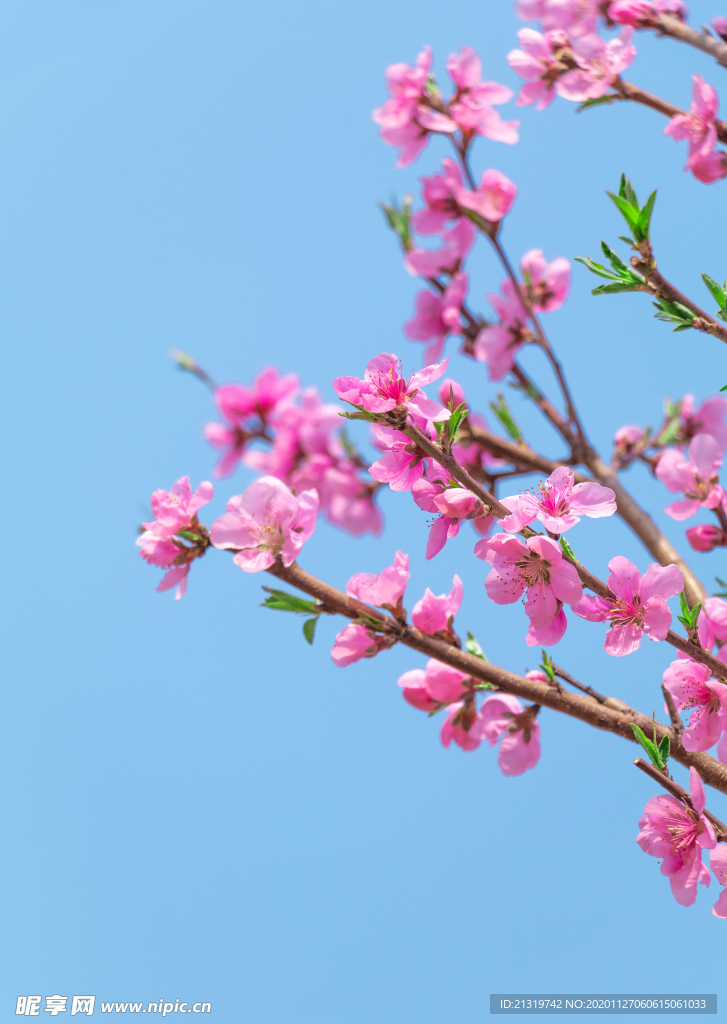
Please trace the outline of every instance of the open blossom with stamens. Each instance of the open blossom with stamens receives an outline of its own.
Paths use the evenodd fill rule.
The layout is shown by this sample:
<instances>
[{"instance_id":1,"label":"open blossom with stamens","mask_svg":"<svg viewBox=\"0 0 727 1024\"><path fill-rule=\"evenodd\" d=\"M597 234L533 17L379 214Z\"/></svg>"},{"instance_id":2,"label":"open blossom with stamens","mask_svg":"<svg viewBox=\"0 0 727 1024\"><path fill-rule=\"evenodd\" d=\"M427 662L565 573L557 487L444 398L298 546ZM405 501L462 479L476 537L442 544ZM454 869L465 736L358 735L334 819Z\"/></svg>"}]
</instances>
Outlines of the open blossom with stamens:
<instances>
[{"instance_id":1,"label":"open blossom with stamens","mask_svg":"<svg viewBox=\"0 0 727 1024\"><path fill-rule=\"evenodd\" d=\"M553 311L561 307L567 298L570 282L570 263L565 257L559 257L547 264L541 249L531 249L522 257L521 266L527 299L535 311L546 312Z\"/></svg>"},{"instance_id":2,"label":"open blossom with stamens","mask_svg":"<svg viewBox=\"0 0 727 1024\"><path fill-rule=\"evenodd\" d=\"M727 398L717 395L707 398L699 407L695 408L695 397L692 393L684 395L679 405L680 429L680 439L689 442L698 434L707 434L714 438L723 453L727 450L727 425L724 420L727 413Z\"/></svg>"},{"instance_id":3,"label":"open blossom with stamens","mask_svg":"<svg viewBox=\"0 0 727 1024\"><path fill-rule=\"evenodd\" d=\"M512 90L493 81L481 82L481 63L477 54L471 47L463 46L458 53L450 55L447 61L447 70L457 89L455 96L449 107L451 115L463 133L473 133L482 135L492 140L512 144L517 142L519 121L504 121L492 105L506 103L512 96Z\"/></svg>"},{"instance_id":4,"label":"open blossom with stamens","mask_svg":"<svg viewBox=\"0 0 727 1024\"><path fill-rule=\"evenodd\" d=\"M412 622L415 627L428 634L451 632L454 619L461 605L463 597L463 585L459 576L454 574L452 588L448 595L442 594L436 597L427 586L423 596L414 606L412 612Z\"/></svg>"},{"instance_id":5,"label":"open blossom with stamens","mask_svg":"<svg viewBox=\"0 0 727 1024\"><path fill-rule=\"evenodd\" d=\"M624 656L633 652L640 646L644 631L653 641L665 640L673 616L665 600L680 593L685 585L682 571L674 564L664 567L652 562L642 578L636 566L623 556L617 556L608 563L609 570L608 585L615 596L615 601L595 595L585 597L571 608L578 616L593 622L609 622L611 627L607 633L604 649L613 656Z\"/></svg>"},{"instance_id":6,"label":"open blossom with stamens","mask_svg":"<svg viewBox=\"0 0 727 1024\"><path fill-rule=\"evenodd\" d=\"M408 381L401 375L399 357L389 353L381 353L367 363L364 380L354 377L338 377L333 382L334 389L340 398L371 413L383 413L398 408L406 408L409 412L434 422L449 420L450 413L438 403L427 398L422 388L444 374L448 364L448 358L437 364L426 367L410 376Z\"/></svg>"},{"instance_id":7,"label":"open blossom with stamens","mask_svg":"<svg viewBox=\"0 0 727 1024\"><path fill-rule=\"evenodd\" d=\"M363 573L356 574L349 579L346 588L346 592L349 596L369 604L389 609L396 608L400 603L407 586L407 582L410 577L409 568L409 556L397 550L392 565L386 568L379 574Z\"/></svg>"},{"instance_id":8,"label":"open blossom with stamens","mask_svg":"<svg viewBox=\"0 0 727 1024\"><path fill-rule=\"evenodd\" d=\"M704 183L711 183L727 175L727 162L723 153L715 150L717 139L717 127L716 122L719 100L716 90L703 79L701 75L693 75L692 101L689 114L680 114L673 116L664 130L664 134L672 136L676 141L685 140L689 142L688 158L684 170L690 170L696 178Z\"/></svg>"},{"instance_id":9,"label":"open blossom with stamens","mask_svg":"<svg viewBox=\"0 0 727 1024\"><path fill-rule=\"evenodd\" d=\"M625 26L619 36L607 42L597 35L589 34L572 43L572 56L579 68L567 72L558 80L557 87L558 94L568 100L579 102L602 97L609 91L613 77L618 75L630 65L636 55L636 47L631 44L633 29Z\"/></svg>"},{"instance_id":10,"label":"open blossom with stamens","mask_svg":"<svg viewBox=\"0 0 727 1024\"><path fill-rule=\"evenodd\" d=\"M727 846L723 843L719 843L710 852L710 867L718 882L722 887L727 886ZM713 915L719 918L723 919L727 918L727 888L723 888L717 901L714 905L712 911Z\"/></svg>"},{"instance_id":11,"label":"open blossom with stamens","mask_svg":"<svg viewBox=\"0 0 727 1024\"><path fill-rule=\"evenodd\" d=\"M474 344L474 356L478 361L487 361L489 378L493 381L500 381L512 369L515 356L530 335L527 325L527 316L520 297L511 281L506 278L501 287L502 295L488 294L488 299L495 309L499 318L499 324L483 328L479 333Z\"/></svg>"},{"instance_id":12,"label":"open blossom with stamens","mask_svg":"<svg viewBox=\"0 0 727 1024\"><path fill-rule=\"evenodd\" d=\"M664 509L667 514L677 520L683 520L696 514L700 507L713 509L723 501L724 491L718 484L718 472L722 464L722 454L719 444L708 434L699 434L690 442L687 459L679 449L667 449L660 457L655 470L656 477L673 493L683 491L686 499L674 502Z\"/></svg>"},{"instance_id":13,"label":"open blossom with stamens","mask_svg":"<svg viewBox=\"0 0 727 1024\"><path fill-rule=\"evenodd\" d=\"M488 562L493 567L485 581L485 587L490 598L497 604L514 604L527 590L527 598L524 607L533 629L537 631L547 630L562 611L562 604L575 605L582 597L582 589L576 569L564 560L560 547L551 539L540 535L529 538L526 543L513 536L498 533L495 537L477 542L474 551L476 557Z\"/></svg>"},{"instance_id":14,"label":"open blossom with stamens","mask_svg":"<svg viewBox=\"0 0 727 1024\"><path fill-rule=\"evenodd\" d=\"M608 15L611 20L618 24L628 25L639 29L659 27L659 14L665 13L678 17L682 21L686 20L687 9L682 0L614 0L608 8Z\"/></svg>"},{"instance_id":15,"label":"open blossom with stamens","mask_svg":"<svg viewBox=\"0 0 727 1024\"><path fill-rule=\"evenodd\" d=\"M377 424L372 424L371 429L376 446L385 453L369 467L370 474L381 483L388 483L392 490L399 491L409 490L420 479L427 464L426 453L404 433L395 429ZM431 440L435 440L436 435L432 426L425 420L415 416L415 423Z\"/></svg>"},{"instance_id":16,"label":"open blossom with stamens","mask_svg":"<svg viewBox=\"0 0 727 1024\"><path fill-rule=\"evenodd\" d=\"M207 543L205 539L181 538L183 531L199 537L203 530L198 523L197 512L212 499L214 493L212 483L205 481L192 493L189 477L185 476L175 482L170 491L159 489L152 494L151 503L154 520L142 524L144 530L135 543L141 548L140 555L150 564L169 569L157 588L157 592L162 592L177 586L176 600L181 599L186 591L188 574L193 560L204 553ZM192 540L191 545L185 544L184 540Z\"/></svg>"},{"instance_id":17,"label":"open blossom with stamens","mask_svg":"<svg viewBox=\"0 0 727 1024\"><path fill-rule=\"evenodd\" d=\"M431 50L427 45L418 56L415 68L403 63L391 65L385 71L386 84L391 94L391 98L373 112L372 118L380 127L380 135L384 142L401 150L397 166L403 168L415 160L428 141L430 132L453 133L458 126L452 119L432 109L427 94L431 74L432 60Z\"/></svg>"},{"instance_id":18,"label":"open blossom with stamens","mask_svg":"<svg viewBox=\"0 0 727 1024\"><path fill-rule=\"evenodd\" d=\"M440 357L447 335L461 333L460 311L467 293L468 281L466 273L458 272L453 277L442 295L437 295L428 290L420 291L415 300L417 313L404 327L405 333L410 339L420 341L434 341L425 349L424 360L426 365L430 365Z\"/></svg>"},{"instance_id":19,"label":"open blossom with stamens","mask_svg":"<svg viewBox=\"0 0 727 1024\"><path fill-rule=\"evenodd\" d=\"M684 657L672 662L663 675L664 686L671 693L678 712L693 708L689 723L683 734L682 741L685 751L706 751L718 741L723 731L721 712L727 713L727 686L711 677L710 668Z\"/></svg>"},{"instance_id":20,"label":"open blossom with stamens","mask_svg":"<svg viewBox=\"0 0 727 1024\"><path fill-rule=\"evenodd\" d=\"M460 169L453 159L443 158L442 173L420 179L422 183L422 194L426 207L412 215L411 222L416 232L423 235L442 234L448 222L463 217L463 210L472 210L491 222L498 222L508 213L517 195L517 188L505 175L494 169L484 170L480 184L474 192L465 186Z\"/></svg>"},{"instance_id":21,"label":"open blossom with stamens","mask_svg":"<svg viewBox=\"0 0 727 1024\"><path fill-rule=\"evenodd\" d=\"M639 821L640 830L637 841L642 850L651 856L663 858L661 872L670 879L672 894L681 906L690 906L696 901L696 884L710 885L710 873L702 861L702 849L714 849L717 845L713 827L704 815L705 799L703 783L696 769L690 767L690 794L694 811L670 795L659 795L649 800Z\"/></svg>"},{"instance_id":22,"label":"open blossom with stamens","mask_svg":"<svg viewBox=\"0 0 727 1024\"><path fill-rule=\"evenodd\" d=\"M304 543L314 532L319 502L315 489L294 496L283 481L268 475L256 481L242 494L232 497L227 505L226 513L213 523L210 530L211 542L216 548L236 551L232 560L245 572L257 572L269 568L279 556L286 567L294 562Z\"/></svg>"},{"instance_id":23,"label":"open blossom with stamens","mask_svg":"<svg viewBox=\"0 0 727 1024\"><path fill-rule=\"evenodd\" d=\"M482 741L481 718L474 705L466 701L450 704L448 708L449 714L442 724L440 734L442 745L448 748L453 741L465 751L471 751L478 748Z\"/></svg>"},{"instance_id":24,"label":"open blossom with stamens","mask_svg":"<svg viewBox=\"0 0 727 1024\"><path fill-rule=\"evenodd\" d=\"M540 757L539 725L536 719L539 709L535 704L525 709L516 697L503 693L486 697L480 709L482 720L481 731L492 747L501 738L498 754L498 764L504 775L509 776L521 775L527 770L535 767ZM528 677L532 678L533 673L528 673Z\"/></svg>"},{"instance_id":25,"label":"open blossom with stamens","mask_svg":"<svg viewBox=\"0 0 727 1024\"><path fill-rule=\"evenodd\" d=\"M592 518L599 518L613 515L617 509L613 490L591 481L584 482L574 485L574 473L569 467L558 467L540 487L540 494L524 493L503 498L502 503L511 511L510 515L501 520L501 526L507 533L517 533L537 518L550 532L561 534L579 522L582 515Z\"/></svg>"}]
</instances>

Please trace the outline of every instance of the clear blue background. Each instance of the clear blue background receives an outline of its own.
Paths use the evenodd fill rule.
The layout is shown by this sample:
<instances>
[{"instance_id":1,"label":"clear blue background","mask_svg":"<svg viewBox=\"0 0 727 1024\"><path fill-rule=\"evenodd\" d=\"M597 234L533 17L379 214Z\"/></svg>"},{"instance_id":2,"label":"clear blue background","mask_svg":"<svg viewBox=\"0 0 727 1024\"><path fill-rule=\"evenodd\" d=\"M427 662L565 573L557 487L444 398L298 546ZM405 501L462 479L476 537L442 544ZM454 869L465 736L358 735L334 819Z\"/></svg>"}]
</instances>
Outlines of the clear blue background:
<instances>
[{"instance_id":1,"label":"clear blue background","mask_svg":"<svg viewBox=\"0 0 727 1024\"><path fill-rule=\"evenodd\" d=\"M422 351L401 336L416 291L376 206L437 169L445 143L433 143L414 167L397 172L394 151L378 141L369 111L384 100L383 69L432 43L441 82L447 54L466 42L481 53L487 77L518 86L504 59L519 26L505 0L293 2L13 0L0 8L0 255L2 356L4 684L1 691L2 869L0 1020L12 1019L17 994L96 994L100 1000L210 1000L215 1021L256 1024L480 1020L492 991L666 992L723 990L726 924L711 917L717 883L688 910L675 904L657 864L636 847L637 818L654 789L633 767L631 746L543 710L541 763L524 777L504 779L489 748L468 754L439 746L438 724L403 703L395 679L424 660L403 648L339 671L327 654L339 623L322 623L313 649L303 643L298 620L259 609L264 578L241 574L221 555L195 565L185 601L154 593L159 574L138 559L133 540L151 491L189 473L195 483L210 476L213 456L200 434L213 409L198 382L174 371L165 353L172 346L191 351L216 378L246 381L271 360L331 397L333 376L360 373L372 354L393 349L414 369ZM559 100L545 114L508 105L502 115L523 119L519 146L477 142L475 168L498 167L516 181L520 195L502 233L511 256L542 246L548 258L589 254L624 230L604 193L626 169L642 198L659 186L653 236L663 272L710 309L698 272L724 279L724 182L706 188L682 171L687 148L663 136L663 117L625 104L576 115L574 105ZM671 334L642 295L591 299L594 278L575 264L571 297L562 311L544 317L594 439L606 454L619 424L659 422L662 397L693 390L700 400L727 381L725 348L702 334ZM459 627L476 632L491 659L519 672L538 659L524 644L525 615L487 602L469 527L431 563L425 563L426 520L406 495L384 492L385 537L356 540L322 524L300 558L303 566L341 587L354 571L380 571L399 547L411 554L410 607L428 585L442 593L458 570L466 583ZM572 619L556 659L586 681L651 713L671 650L649 642L626 660L602 652L603 628ZM640 32L639 55L625 77L686 107L694 71L718 85L725 71L699 52ZM644 567L650 560L620 522L583 521L571 539L595 569L620 552ZM684 552L683 529L661 513L669 497L637 467L625 479ZM472 260L472 305L481 310L502 276L482 244ZM479 409L496 394L483 368L454 355L451 368ZM560 454L559 442L516 395L511 401L527 437L549 454ZM219 486L207 522L250 480L245 471ZM725 571L722 551L693 558L706 580ZM692 24L716 14L708 2L693 2ZM524 361L545 385L550 381L536 352ZM714 812L727 815L724 797L709 793Z\"/></svg>"}]
</instances>

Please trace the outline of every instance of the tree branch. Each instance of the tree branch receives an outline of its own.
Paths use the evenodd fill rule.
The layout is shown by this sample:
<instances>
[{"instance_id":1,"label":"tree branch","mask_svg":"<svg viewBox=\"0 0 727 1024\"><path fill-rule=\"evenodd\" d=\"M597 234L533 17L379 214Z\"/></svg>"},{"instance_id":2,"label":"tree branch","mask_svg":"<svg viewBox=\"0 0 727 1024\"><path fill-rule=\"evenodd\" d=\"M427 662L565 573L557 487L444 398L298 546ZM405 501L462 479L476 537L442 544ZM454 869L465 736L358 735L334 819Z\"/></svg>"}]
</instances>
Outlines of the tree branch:
<instances>
[{"instance_id":1,"label":"tree branch","mask_svg":"<svg viewBox=\"0 0 727 1024\"><path fill-rule=\"evenodd\" d=\"M722 65L727 67L727 44L715 38L706 32L701 32L687 25L674 15L663 13L658 16L658 25L657 32L699 49L714 57Z\"/></svg>"}]
</instances>

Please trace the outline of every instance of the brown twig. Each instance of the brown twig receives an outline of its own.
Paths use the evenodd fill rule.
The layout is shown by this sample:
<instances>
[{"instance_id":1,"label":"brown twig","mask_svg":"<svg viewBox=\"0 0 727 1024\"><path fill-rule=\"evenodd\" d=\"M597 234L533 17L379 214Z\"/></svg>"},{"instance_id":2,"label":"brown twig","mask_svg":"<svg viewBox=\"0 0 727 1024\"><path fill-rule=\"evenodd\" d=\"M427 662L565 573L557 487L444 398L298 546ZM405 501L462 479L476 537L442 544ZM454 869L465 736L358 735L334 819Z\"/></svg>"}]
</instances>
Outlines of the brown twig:
<instances>
[{"instance_id":1,"label":"brown twig","mask_svg":"<svg viewBox=\"0 0 727 1024\"><path fill-rule=\"evenodd\" d=\"M706 31L701 32L687 25L674 15L663 13L658 16L657 32L699 49L714 57L718 63L727 67L727 44L720 40L716 39Z\"/></svg>"},{"instance_id":2,"label":"brown twig","mask_svg":"<svg viewBox=\"0 0 727 1024\"><path fill-rule=\"evenodd\" d=\"M681 719L677 711L673 697L669 690L662 684L662 690L675 734L678 736L680 743L684 727Z\"/></svg>"},{"instance_id":3,"label":"brown twig","mask_svg":"<svg viewBox=\"0 0 727 1024\"><path fill-rule=\"evenodd\" d=\"M579 682L566 671L553 663L550 664L555 675L564 680L564 681L586 693L602 704L606 703L608 698L594 690L594 689Z\"/></svg>"}]
</instances>

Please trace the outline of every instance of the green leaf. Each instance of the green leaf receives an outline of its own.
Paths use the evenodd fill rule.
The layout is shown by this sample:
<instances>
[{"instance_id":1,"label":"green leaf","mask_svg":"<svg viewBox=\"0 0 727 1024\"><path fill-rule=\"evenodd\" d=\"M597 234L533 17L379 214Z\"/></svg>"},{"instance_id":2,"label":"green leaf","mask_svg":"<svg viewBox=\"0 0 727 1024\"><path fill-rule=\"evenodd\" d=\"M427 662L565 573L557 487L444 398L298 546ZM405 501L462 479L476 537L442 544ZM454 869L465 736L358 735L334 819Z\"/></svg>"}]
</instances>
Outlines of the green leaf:
<instances>
[{"instance_id":1,"label":"green leaf","mask_svg":"<svg viewBox=\"0 0 727 1024\"><path fill-rule=\"evenodd\" d=\"M319 614L319 607L314 603L300 598L294 595L283 591L273 589L266 587L262 588L270 594L261 606L273 609L297 613L313 614Z\"/></svg>"},{"instance_id":2,"label":"green leaf","mask_svg":"<svg viewBox=\"0 0 727 1024\"><path fill-rule=\"evenodd\" d=\"M554 684L558 685L553 667L552 658L549 657L545 649L542 649L542 659L540 667L548 677Z\"/></svg>"},{"instance_id":3,"label":"green leaf","mask_svg":"<svg viewBox=\"0 0 727 1024\"><path fill-rule=\"evenodd\" d=\"M652 304L658 311L654 317L663 321L677 324L676 330L683 330L691 327L695 318L693 313L679 302L670 302L661 298Z\"/></svg>"},{"instance_id":4,"label":"green leaf","mask_svg":"<svg viewBox=\"0 0 727 1024\"><path fill-rule=\"evenodd\" d=\"M490 235L497 226L497 222L490 222L475 211L467 209L461 209L462 214L468 218L476 227L486 234Z\"/></svg>"},{"instance_id":5,"label":"green leaf","mask_svg":"<svg viewBox=\"0 0 727 1024\"><path fill-rule=\"evenodd\" d=\"M202 538L195 533L189 531L184 530L178 531L176 535L195 542L201 542Z\"/></svg>"},{"instance_id":6,"label":"green leaf","mask_svg":"<svg viewBox=\"0 0 727 1024\"><path fill-rule=\"evenodd\" d=\"M628 180L622 172L619 191L619 196L623 198L633 207L638 210L639 206L636 194L629 179Z\"/></svg>"},{"instance_id":7,"label":"green leaf","mask_svg":"<svg viewBox=\"0 0 727 1024\"><path fill-rule=\"evenodd\" d=\"M583 264L588 269L595 274L604 278L617 281L621 280L620 275L615 275L609 271L601 264L596 262L590 257L583 258L581 257L574 257L574 260Z\"/></svg>"},{"instance_id":8,"label":"green leaf","mask_svg":"<svg viewBox=\"0 0 727 1024\"><path fill-rule=\"evenodd\" d=\"M318 617L316 616L307 620L303 624L303 633L305 638L309 644L313 644Z\"/></svg>"},{"instance_id":9,"label":"green leaf","mask_svg":"<svg viewBox=\"0 0 727 1024\"><path fill-rule=\"evenodd\" d=\"M658 748L658 752L663 766L665 766L668 761L670 754L670 743L668 735L665 735L660 742Z\"/></svg>"},{"instance_id":10,"label":"green leaf","mask_svg":"<svg viewBox=\"0 0 727 1024\"><path fill-rule=\"evenodd\" d=\"M720 285L705 273L701 274L704 283L721 309L724 310L727 303L727 297L724 291Z\"/></svg>"},{"instance_id":11,"label":"green leaf","mask_svg":"<svg viewBox=\"0 0 727 1024\"><path fill-rule=\"evenodd\" d=\"M638 231L641 236L637 241L649 240L650 231L650 221L657 193L655 189L649 197L645 205L640 211L638 225Z\"/></svg>"},{"instance_id":12,"label":"green leaf","mask_svg":"<svg viewBox=\"0 0 727 1024\"><path fill-rule=\"evenodd\" d=\"M680 603L681 611L683 615L689 616L690 612L689 606L686 599L684 592L680 592Z\"/></svg>"},{"instance_id":13,"label":"green leaf","mask_svg":"<svg viewBox=\"0 0 727 1024\"><path fill-rule=\"evenodd\" d=\"M638 232L639 218L639 212L638 205L632 205L625 197L617 196L610 192L607 193L622 214L634 236L636 238Z\"/></svg>"},{"instance_id":14,"label":"green leaf","mask_svg":"<svg viewBox=\"0 0 727 1024\"><path fill-rule=\"evenodd\" d=\"M634 733L635 738L645 751L654 766L660 771L663 766L659 752L655 744L647 738L641 729L636 725L631 722L631 727Z\"/></svg>"},{"instance_id":15,"label":"green leaf","mask_svg":"<svg viewBox=\"0 0 727 1024\"><path fill-rule=\"evenodd\" d=\"M579 105L576 110L576 114L593 106L600 105L609 104L621 98L617 93L609 93L601 97L586 100Z\"/></svg>"},{"instance_id":16,"label":"green leaf","mask_svg":"<svg viewBox=\"0 0 727 1024\"><path fill-rule=\"evenodd\" d=\"M718 577L715 577L715 581L722 587L722 591L716 593L712 596L723 597L727 597L727 582Z\"/></svg>"},{"instance_id":17,"label":"green leaf","mask_svg":"<svg viewBox=\"0 0 727 1024\"><path fill-rule=\"evenodd\" d=\"M470 654L486 662L489 661L488 660L475 636L471 632L467 631L467 639L465 643L465 650Z\"/></svg>"},{"instance_id":18,"label":"green leaf","mask_svg":"<svg viewBox=\"0 0 727 1024\"><path fill-rule=\"evenodd\" d=\"M677 415L668 423L657 439L657 444L663 446L668 445L677 440L681 430L681 423L680 419Z\"/></svg>"},{"instance_id":19,"label":"green leaf","mask_svg":"<svg viewBox=\"0 0 727 1024\"><path fill-rule=\"evenodd\" d=\"M440 445L441 443L443 427L443 423L440 421L434 423L437 441Z\"/></svg>"},{"instance_id":20,"label":"green leaf","mask_svg":"<svg viewBox=\"0 0 727 1024\"><path fill-rule=\"evenodd\" d=\"M609 285L604 285L598 286L591 291L591 295L596 295L616 293L637 291L641 290L640 285L623 281L619 281Z\"/></svg>"},{"instance_id":21,"label":"green leaf","mask_svg":"<svg viewBox=\"0 0 727 1024\"><path fill-rule=\"evenodd\" d=\"M601 245L602 250L614 269L622 279L630 280L633 275L630 267L602 240Z\"/></svg>"},{"instance_id":22,"label":"green leaf","mask_svg":"<svg viewBox=\"0 0 727 1024\"><path fill-rule=\"evenodd\" d=\"M466 403L463 403L452 412L450 419L447 424L448 432L450 440L453 441L456 437L458 428L467 416L469 411Z\"/></svg>"},{"instance_id":23,"label":"green leaf","mask_svg":"<svg viewBox=\"0 0 727 1024\"><path fill-rule=\"evenodd\" d=\"M726 391L727 389L727 384L719 389L720 392Z\"/></svg>"},{"instance_id":24,"label":"green leaf","mask_svg":"<svg viewBox=\"0 0 727 1024\"><path fill-rule=\"evenodd\" d=\"M578 560L575 555L573 549L567 539L562 535L559 537L559 542L562 550L567 557L577 562Z\"/></svg>"},{"instance_id":25,"label":"green leaf","mask_svg":"<svg viewBox=\"0 0 727 1024\"><path fill-rule=\"evenodd\" d=\"M498 395L498 402L497 406L493 401L489 403L492 410L505 428L513 440L518 441L522 441L522 435L520 430L514 420L501 392Z\"/></svg>"}]
</instances>

